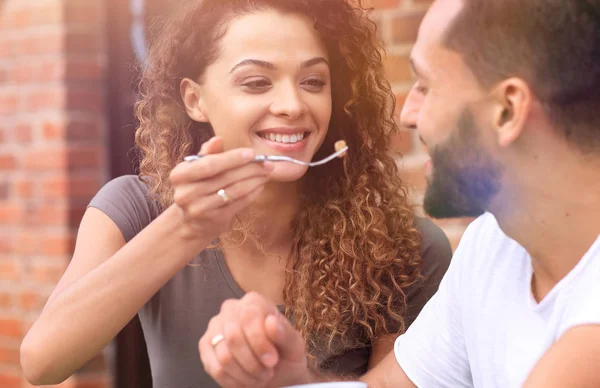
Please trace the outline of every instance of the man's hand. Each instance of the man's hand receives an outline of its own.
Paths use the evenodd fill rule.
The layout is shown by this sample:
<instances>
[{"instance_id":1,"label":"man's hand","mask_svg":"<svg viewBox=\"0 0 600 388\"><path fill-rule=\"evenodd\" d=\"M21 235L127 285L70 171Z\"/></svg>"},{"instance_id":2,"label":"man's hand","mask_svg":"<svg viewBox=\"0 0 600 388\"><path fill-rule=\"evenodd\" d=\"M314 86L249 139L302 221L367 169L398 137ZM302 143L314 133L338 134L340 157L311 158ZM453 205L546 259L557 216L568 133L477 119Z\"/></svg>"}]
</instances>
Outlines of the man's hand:
<instances>
[{"instance_id":1,"label":"man's hand","mask_svg":"<svg viewBox=\"0 0 600 388\"><path fill-rule=\"evenodd\" d=\"M311 375L308 369L304 341L301 335L279 311L275 305L259 294L250 293L239 300L228 300L223 303L220 313L211 320L205 333L200 340L199 347L200 357L206 371L217 383L226 388L259 387L279 387L310 382Z\"/></svg>"}]
</instances>

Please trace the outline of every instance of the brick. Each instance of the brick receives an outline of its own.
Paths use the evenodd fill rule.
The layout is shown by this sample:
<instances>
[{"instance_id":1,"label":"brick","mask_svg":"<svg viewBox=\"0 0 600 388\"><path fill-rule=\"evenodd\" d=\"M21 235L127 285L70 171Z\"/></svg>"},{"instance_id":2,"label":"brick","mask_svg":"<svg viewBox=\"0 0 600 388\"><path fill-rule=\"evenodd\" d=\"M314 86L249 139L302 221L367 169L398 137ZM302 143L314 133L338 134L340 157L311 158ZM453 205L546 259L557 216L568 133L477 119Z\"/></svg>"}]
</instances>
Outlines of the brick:
<instances>
[{"instance_id":1,"label":"brick","mask_svg":"<svg viewBox=\"0 0 600 388\"><path fill-rule=\"evenodd\" d=\"M103 160L103 149L99 146L71 146L67 147L61 147L42 149L31 149L26 152L25 161L25 169L33 171L46 171L84 168L101 168Z\"/></svg>"},{"instance_id":2,"label":"brick","mask_svg":"<svg viewBox=\"0 0 600 388\"><path fill-rule=\"evenodd\" d=\"M68 55L91 54L95 55L101 51L100 44L100 36L93 31L83 31L78 30L74 31L68 31L65 37L65 54Z\"/></svg>"},{"instance_id":3,"label":"brick","mask_svg":"<svg viewBox=\"0 0 600 388\"><path fill-rule=\"evenodd\" d=\"M103 167L103 148L100 146L73 146L68 151L68 166L71 170L79 168L87 168L98 169Z\"/></svg>"},{"instance_id":4,"label":"brick","mask_svg":"<svg viewBox=\"0 0 600 388\"><path fill-rule=\"evenodd\" d=\"M0 33L0 58L5 59L12 59L16 56L18 48L16 39L8 38L3 37Z\"/></svg>"},{"instance_id":5,"label":"brick","mask_svg":"<svg viewBox=\"0 0 600 388\"><path fill-rule=\"evenodd\" d=\"M22 323L19 319L13 318L0 318L0 337L7 337L20 339L23 336Z\"/></svg>"},{"instance_id":6,"label":"brick","mask_svg":"<svg viewBox=\"0 0 600 388\"><path fill-rule=\"evenodd\" d=\"M60 54L64 53L65 43L64 33L57 27L57 29L53 31L45 31L43 34L31 36L23 39L17 43L17 47L16 54L26 56L35 56L56 54Z\"/></svg>"},{"instance_id":7,"label":"brick","mask_svg":"<svg viewBox=\"0 0 600 388\"><path fill-rule=\"evenodd\" d=\"M37 283L44 284L53 285L57 284L66 269L66 265L49 265L45 263L41 263L33 263L29 269L28 278L33 281Z\"/></svg>"},{"instance_id":8,"label":"brick","mask_svg":"<svg viewBox=\"0 0 600 388\"><path fill-rule=\"evenodd\" d=\"M104 97L98 89L76 90L70 88L67 92L66 102L67 106L66 105L67 110L72 111L84 112L98 114L104 114Z\"/></svg>"},{"instance_id":9,"label":"brick","mask_svg":"<svg viewBox=\"0 0 600 388\"><path fill-rule=\"evenodd\" d=\"M94 81L100 81L105 75L103 66L95 58L89 59L86 58L82 59L69 59L65 65L64 76L66 81L80 81L82 80L87 82Z\"/></svg>"},{"instance_id":10,"label":"brick","mask_svg":"<svg viewBox=\"0 0 600 388\"><path fill-rule=\"evenodd\" d=\"M59 226L63 226L68 224L68 209L62 206L43 204L44 205L37 204L28 209L28 211L25 220L26 225Z\"/></svg>"},{"instance_id":11,"label":"brick","mask_svg":"<svg viewBox=\"0 0 600 388\"><path fill-rule=\"evenodd\" d=\"M27 312L31 312L40 311L44 306L50 295L45 295L38 292L32 291L26 291L19 294L18 301L19 305L23 310Z\"/></svg>"},{"instance_id":12,"label":"brick","mask_svg":"<svg viewBox=\"0 0 600 388\"><path fill-rule=\"evenodd\" d=\"M68 225L72 227L78 227L81 222L81 221L86 210L86 204L82 204L84 205L78 207L76 206L69 209L68 217L68 221L69 221Z\"/></svg>"},{"instance_id":13,"label":"brick","mask_svg":"<svg viewBox=\"0 0 600 388\"><path fill-rule=\"evenodd\" d=\"M12 236L8 233L3 232L0 236L0 254L6 254L11 252L11 245L10 240Z\"/></svg>"},{"instance_id":14,"label":"brick","mask_svg":"<svg viewBox=\"0 0 600 388\"><path fill-rule=\"evenodd\" d=\"M4 365L19 366L20 364L20 353L18 348L7 346L0 346L0 365Z\"/></svg>"},{"instance_id":15,"label":"brick","mask_svg":"<svg viewBox=\"0 0 600 388\"><path fill-rule=\"evenodd\" d=\"M64 20L64 12L62 3L59 1L51 1L53 2L44 3L37 5L33 7L29 7L29 11L31 14L31 23L36 26L60 25Z\"/></svg>"},{"instance_id":16,"label":"brick","mask_svg":"<svg viewBox=\"0 0 600 388\"><path fill-rule=\"evenodd\" d=\"M18 224L23 221L24 217L24 209L19 205L12 203L4 201L5 202L0 202L0 218L3 224Z\"/></svg>"},{"instance_id":17,"label":"brick","mask_svg":"<svg viewBox=\"0 0 600 388\"><path fill-rule=\"evenodd\" d=\"M388 54L384 60L384 65L387 77L390 82L407 82L411 80L410 64L409 59L407 55L398 55Z\"/></svg>"},{"instance_id":18,"label":"brick","mask_svg":"<svg viewBox=\"0 0 600 388\"><path fill-rule=\"evenodd\" d=\"M28 170L37 171L60 170L64 170L67 165L67 152L65 148L56 148L54 149L45 149L41 150L31 149L25 153L25 168Z\"/></svg>"},{"instance_id":19,"label":"brick","mask_svg":"<svg viewBox=\"0 0 600 388\"><path fill-rule=\"evenodd\" d=\"M0 115L13 115L17 112L18 104L18 99L16 95L0 95Z\"/></svg>"},{"instance_id":20,"label":"brick","mask_svg":"<svg viewBox=\"0 0 600 388\"><path fill-rule=\"evenodd\" d=\"M89 122L75 120L71 120L65 123L63 122L46 122L42 124L42 135L44 140L52 141L57 140L84 140L88 142L100 140L102 135L99 124L91 121Z\"/></svg>"},{"instance_id":21,"label":"brick","mask_svg":"<svg viewBox=\"0 0 600 388\"><path fill-rule=\"evenodd\" d=\"M400 175L406 184L415 190L420 191L425 190L427 184L424 172L424 168L400 168Z\"/></svg>"},{"instance_id":22,"label":"brick","mask_svg":"<svg viewBox=\"0 0 600 388\"><path fill-rule=\"evenodd\" d=\"M13 170L17 167L17 161L15 156L11 154L1 153L0 154L0 171Z\"/></svg>"},{"instance_id":23,"label":"brick","mask_svg":"<svg viewBox=\"0 0 600 388\"><path fill-rule=\"evenodd\" d=\"M8 292L0 292L0 310L6 310L12 308L14 305L14 298L12 294ZM0 364L2 363L1 356L0 354Z\"/></svg>"},{"instance_id":24,"label":"brick","mask_svg":"<svg viewBox=\"0 0 600 388\"><path fill-rule=\"evenodd\" d=\"M391 30L392 42L395 44L412 44L417 38L418 30L426 11L417 11L395 16L391 22Z\"/></svg>"},{"instance_id":25,"label":"brick","mask_svg":"<svg viewBox=\"0 0 600 388\"><path fill-rule=\"evenodd\" d=\"M0 372L0 387L5 388L21 388L21 381L22 381L20 376L16 374L11 374L4 372Z\"/></svg>"},{"instance_id":26,"label":"brick","mask_svg":"<svg viewBox=\"0 0 600 388\"><path fill-rule=\"evenodd\" d=\"M10 281L12 282L20 280L20 268L18 262L14 260L0 260L0 281Z\"/></svg>"},{"instance_id":27,"label":"brick","mask_svg":"<svg viewBox=\"0 0 600 388\"><path fill-rule=\"evenodd\" d=\"M42 254L49 256L62 256L67 255L71 256L73 254L75 245L75 236L71 234L65 234L67 235L55 236L43 236L41 239L40 249Z\"/></svg>"},{"instance_id":28,"label":"brick","mask_svg":"<svg viewBox=\"0 0 600 388\"><path fill-rule=\"evenodd\" d=\"M22 124L15 127L14 131L13 138L17 143L24 144L28 144L32 142L33 135L33 131L30 125L24 124Z\"/></svg>"},{"instance_id":29,"label":"brick","mask_svg":"<svg viewBox=\"0 0 600 388\"><path fill-rule=\"evenodd\" d=\"M26 97L26 101L25 108L27 112L34 112L42 110L63 110L66 105L66 97L64 92L59 87L46 90L40 90L32 92Z\"/></svg>"},{"instance_id":30,"label":"brick","mask_svg":"<svg viewBox=\"0 0 600 388\"><path fill-rule=\"evenodd\" d=\"M46 178L42 184L42 196L50 198L71 198L75 197L80 198L91 198L100 188L99 178L93 175L87 175L85 176L59 176Z\"/></svg>"},{"instance_id":31,"label":"brick","mask_svg":"<svg viewBox=\"0 0 600 388\"><path fill-rule=\"evenodd\" d=\"M10 78L12 82L18 85L36 84L36 85L63 80L65 71L63 61L57 58L58 59L51 59L37 60L33 62L19 63L13 66L13 68L10 73Z\"/></svg>"},{"instance_id":32,"label":"brick","mask_svg":"<svg viewBox=\"0 0 600 388\"><path fill-rule=\"evenodd\" d=\"M1 19L0 26L3 30L18 29L22 29L27 26L31 24L31 12L26 8L19 8L13 9L9 8L5 13Z\"/></svg>"},{"instance_id":33,"label":"brick","mask_svg":"<svg viewBox=\"0 0 600 388\"><path fill-rule=\"evenodd\" d=\"M393 9L398 7L404 2L401 0L365 0L363 3L365 8L386 9Z\"/></svg>"},{"instance_id":34,"label":"brick","mask_svg":"<svg viewBox=\"0 0 600 388\"><path fill-rule=\"evenodd\" d=\"M408 131L402 130L398 132L391 135L391 142L390 149L403 155L410 153L413 149L413 134Z\"/></svg>"},{"instance_id":35,"label":"brick","mask_svg":"<svg viewBox=\"0 0 600 388\"><path fill-rule=\"evenodd\" d=\"M12 252L18 255L28 256L33 255L39 252L39 244L38 237L30 230L26 230L28 231L23 231L15 236L14 237L12 243Z\"/></svg>"},{"instance_id":36,"label":"brick","mask_svg":"<svg viewBox=\"0 0 600 388\"><path fill-rule=\"evenodd\" d=\"M14 183L14 192L16 196L22 199L28 199L32 197L33 193L33 185L31 181L23 178L17 178Z\"/></svg>"},{"instance_id":37,"label":"brick","mask_svg":"<svg viewBox=\"0 0 600 388\"><path fill-rule=\"evenodd\" d=\"M103 9L100 4L102 3L89 1L83 2L79 0L65 0L65 19L69 25L81 24L94 27L104 20Z\"/></svg>"},{"instance_id":38,"label":"brick","mask_svg":"<svg viewBox=\"0 0 600 388\"><path fill-rule=\"evenodd\" d=\"M10 185L7 179L7 177L0 177L0 201L3 201L8 200L10 193Z\"/></svg>"},{"instance_id":39,"label":"brick","mask_svg":"<svg viewBox=\"0 0 600 388\"><path fill-rule=\"evenodd\" d=\"M86 122L73 120L68 123L67 128L67 135L69 140L86 140L90 141L102 139L102 131L100 125L97 121L93 122Z\"/></svg>"}]
</instances>

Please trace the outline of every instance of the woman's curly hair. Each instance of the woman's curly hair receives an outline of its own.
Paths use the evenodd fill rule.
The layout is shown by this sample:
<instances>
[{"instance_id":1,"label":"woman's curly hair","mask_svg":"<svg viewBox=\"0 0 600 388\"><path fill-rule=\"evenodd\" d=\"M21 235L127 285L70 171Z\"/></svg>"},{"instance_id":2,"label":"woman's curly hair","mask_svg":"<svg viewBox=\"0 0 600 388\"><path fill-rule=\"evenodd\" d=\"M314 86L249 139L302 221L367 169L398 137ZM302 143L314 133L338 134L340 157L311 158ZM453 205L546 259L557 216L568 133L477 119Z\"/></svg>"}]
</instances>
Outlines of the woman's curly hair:
<instances>
[{"instance_id":1,"label":"woman's curly hair","mask_svg":"<svg viewBox=\"0 0 600 388\"><path fill-rule=\"evenodd\" d=\"M405 290L420 277L420 236L414 225L414 214L394 159L388 150L390 136L398 129L392 117L395 100L384 74L381 46L376 37L376 27L359 1L332 0L189 0L177 15L168 20L151 46L148 63L144 66L140 83L140 98L135 111L140 126L135 136L140 155L140 176L146 180L163 208L172 204L172 189L169 183L169 173L184 156L198 152L201 144L213 135L210 125L193 121L187 116L180 94L180 81L184 78L201 79L205 69L218 56L218 40L226 33L227 23L236 16L267 9L304 14L311 19L328 49L331 67L333 111L327 136L316 158L327 155L333 148L335 140L344 139L352 149L346 158L307 172L300 182L301 205L292 225L295 239L284 291L287 315L306 339L309 353L340 347L344 349L368 346L380 335L404 331L403 315L406 309Z\"/></svg>"}]
</instances>

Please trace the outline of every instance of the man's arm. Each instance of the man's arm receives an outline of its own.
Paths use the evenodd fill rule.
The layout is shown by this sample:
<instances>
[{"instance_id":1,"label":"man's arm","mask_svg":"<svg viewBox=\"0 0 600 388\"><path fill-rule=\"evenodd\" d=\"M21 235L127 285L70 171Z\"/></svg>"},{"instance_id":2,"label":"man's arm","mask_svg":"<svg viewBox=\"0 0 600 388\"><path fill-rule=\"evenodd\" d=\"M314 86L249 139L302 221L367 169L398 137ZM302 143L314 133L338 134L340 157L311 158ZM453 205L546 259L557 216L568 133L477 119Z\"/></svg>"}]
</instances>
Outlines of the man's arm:
<instances>
[{"instance_id":1,"label":"man's arm","mask_svg":"<svg viewBox=\"0 0 600 388\"><path fill-rule=\"evenodd\" d=\"M534 368L526 382L523 388L553 388L566 387L577 388L600 387L600 325L582 325L568 330L543 356Z\"/></svg>"}]
</instances>

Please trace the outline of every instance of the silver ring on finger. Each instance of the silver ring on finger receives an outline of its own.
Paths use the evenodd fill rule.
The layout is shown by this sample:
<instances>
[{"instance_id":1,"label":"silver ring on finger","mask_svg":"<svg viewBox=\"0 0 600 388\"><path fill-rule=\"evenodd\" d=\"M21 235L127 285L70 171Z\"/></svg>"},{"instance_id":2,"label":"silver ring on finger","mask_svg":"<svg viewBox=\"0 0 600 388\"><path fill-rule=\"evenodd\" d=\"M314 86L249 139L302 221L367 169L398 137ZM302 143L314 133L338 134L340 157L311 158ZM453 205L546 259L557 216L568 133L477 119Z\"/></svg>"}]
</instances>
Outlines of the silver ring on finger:
<instances>
[{"instance_id":1,"label":"silver ring on finger","mask_svg":"<svg viewBox=\"0 0 600 388\"><path fill-rule=\"evenodd\" d=\"M224 204L228 204L231 200L226 191L224 190L226 189L220 189L217 193L218 196L222 199Z\"/></svg>"},{"instance_id":2,"label":"silver ring on finger","mask_svg":"<svg viewBox=\"0 0 600 388\"><path fill-rule=\"evenodd\" d=\"M211 344L213 348L213 349L221 342L225 340L225 338L223 334L216 334L211 340Z\"/></svg>"}]
</instances>

